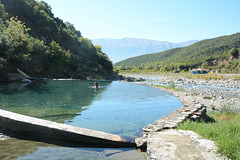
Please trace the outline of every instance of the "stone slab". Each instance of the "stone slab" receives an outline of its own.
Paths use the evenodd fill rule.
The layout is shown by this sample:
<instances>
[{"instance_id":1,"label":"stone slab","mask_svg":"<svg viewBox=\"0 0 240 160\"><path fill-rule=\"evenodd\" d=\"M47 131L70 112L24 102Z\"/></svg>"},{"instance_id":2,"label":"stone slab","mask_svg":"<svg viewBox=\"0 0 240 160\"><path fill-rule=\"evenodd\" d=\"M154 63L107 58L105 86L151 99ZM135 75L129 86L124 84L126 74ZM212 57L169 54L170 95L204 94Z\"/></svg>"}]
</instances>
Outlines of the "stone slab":
<instances>
[{"instance_id":1,"label":"stone slab","mask_svg":"<svg viewBox=\"0 0 240 160\"><path fill-rule=\"evenodd\" d=\"M106 147L134 147L136 143L126 141L126 140L121 137L121 136L103 132L87 129L72 126L68 125L40 119L11 112L3 110L0 110L0 127L6 128L19 133L37 136L55 139L61 140L70 141L88 144L98 145Z\"/></svg>"}]
</instances>

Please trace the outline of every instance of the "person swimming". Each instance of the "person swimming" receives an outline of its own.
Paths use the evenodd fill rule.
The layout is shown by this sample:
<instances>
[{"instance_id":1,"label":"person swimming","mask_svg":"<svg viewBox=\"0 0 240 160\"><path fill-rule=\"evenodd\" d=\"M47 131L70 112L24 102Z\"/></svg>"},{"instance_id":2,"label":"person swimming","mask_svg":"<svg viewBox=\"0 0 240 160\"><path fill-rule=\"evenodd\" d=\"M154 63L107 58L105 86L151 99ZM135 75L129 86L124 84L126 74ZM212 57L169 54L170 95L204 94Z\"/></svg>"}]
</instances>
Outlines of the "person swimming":
<instances>
[{"instance_id":1,"label":"person swimming","mask_svg":"<svg viewBox=\"0 0 240 160\"><path fill-rule=\"evenodd\" d=\"M96 88L100 87L99 86L97 82L94 83L95 87Z\"/></svg>"},{"instance_id":2,"label":"person swimming","mask_svg":"<svg viewBox=\"0 0 240 160\"><path fill-rule=\"evenodd\" d=\"M90 88L95 88L96 89L101 88L101 85L100 85L96 82L95 81L93 86L90 82L89 84Z\"/></svg>"}]
</instances>

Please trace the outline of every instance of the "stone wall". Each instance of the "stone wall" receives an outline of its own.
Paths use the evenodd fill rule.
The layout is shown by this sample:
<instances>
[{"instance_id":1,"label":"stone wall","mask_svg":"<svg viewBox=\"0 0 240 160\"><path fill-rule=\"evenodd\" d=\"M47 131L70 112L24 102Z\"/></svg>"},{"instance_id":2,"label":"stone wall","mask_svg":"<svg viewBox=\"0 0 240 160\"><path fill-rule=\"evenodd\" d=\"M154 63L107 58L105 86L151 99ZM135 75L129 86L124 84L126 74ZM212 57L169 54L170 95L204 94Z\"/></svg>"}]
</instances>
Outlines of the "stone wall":
<instances>
[{"instance_id":1,"label":"stone wall","mask_svg":"<svg viewBox=\"0 0 240 160\"><path fill-rule=\"evenodd\" d=\"M186 92L177 91L159 87L154 87L163 90L172 94L176 96L184 105L185 106L181 108L156 121L153 123L148 125L141 129L146 133L141 137L136 139L135 141L137 148L146 149L147 139L147 134L157 132L168 129L173 129L177 127L177 125L187 119L198 121L206 118L206 106L195 101L193 99L190 95L185 93Z\"/></svg>"}]
</instances>

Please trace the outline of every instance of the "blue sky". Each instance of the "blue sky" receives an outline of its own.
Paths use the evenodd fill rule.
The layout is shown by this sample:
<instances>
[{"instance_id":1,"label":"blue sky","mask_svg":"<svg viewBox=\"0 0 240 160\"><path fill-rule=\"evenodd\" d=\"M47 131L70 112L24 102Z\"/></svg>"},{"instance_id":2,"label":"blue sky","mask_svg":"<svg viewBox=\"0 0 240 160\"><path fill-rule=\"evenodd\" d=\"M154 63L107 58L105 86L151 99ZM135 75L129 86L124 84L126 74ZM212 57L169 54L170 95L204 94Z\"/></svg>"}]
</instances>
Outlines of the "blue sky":
<instances>
[{"instance_id":1,"label":"blue sky","mask_svg":"<svg viewBox=\"0 0 240 160\"><path fill-rule=\"evenodd\" d=\"M128 37L149 39L162 41L177 42L181 42L189 40L199 40L213 38L225 35L228 35L240 32L240 10L240 0L44 0L52 7L52 11L56 17L73 24L77 30L81 31L82 36L90 39L107 38L119 39Z\"/></svg>"}]
</instances>

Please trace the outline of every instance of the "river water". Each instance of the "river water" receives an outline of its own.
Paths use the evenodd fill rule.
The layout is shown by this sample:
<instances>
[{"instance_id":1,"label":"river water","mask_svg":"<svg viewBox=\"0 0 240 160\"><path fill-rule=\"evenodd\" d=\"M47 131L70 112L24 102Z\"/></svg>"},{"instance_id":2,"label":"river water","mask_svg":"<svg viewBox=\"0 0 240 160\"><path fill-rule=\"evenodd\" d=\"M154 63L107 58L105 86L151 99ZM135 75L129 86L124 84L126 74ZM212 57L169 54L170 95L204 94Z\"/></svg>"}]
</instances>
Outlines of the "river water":
<instances>
[{"instance_id":1,"label":"river water","mask_svg":"<svg viewBox=\"0 0 240 160\"><path fill-rule=\"evenodd\" d=\"M146 86L121 82L107 82L99 81L100 89L95 89L90 87L89 83L93 84L93 81L83 81L76 80L72 81L49 81L42 83L22 84L18 83L4 84L0 85L0 108L10 111L35 117L66 124L120 135L132 140L138 136L144 126L153 122L179 108L183 105L177 98L170 94L154 88ZM124 149L115 149L84 147L65 147L60 145L46 143L15 139L0 141L0 156L9 158L14 153L4 148L7 145L15 145L15 159L59 159L65 155L65 159L96 159L114 159L114 157L119 157L116 159L123 159L129 156L129 159L139 157L144 159L144 154L132 148ZM25 143L23 150L22 143Z\"/></svg>"}]
</instances>

